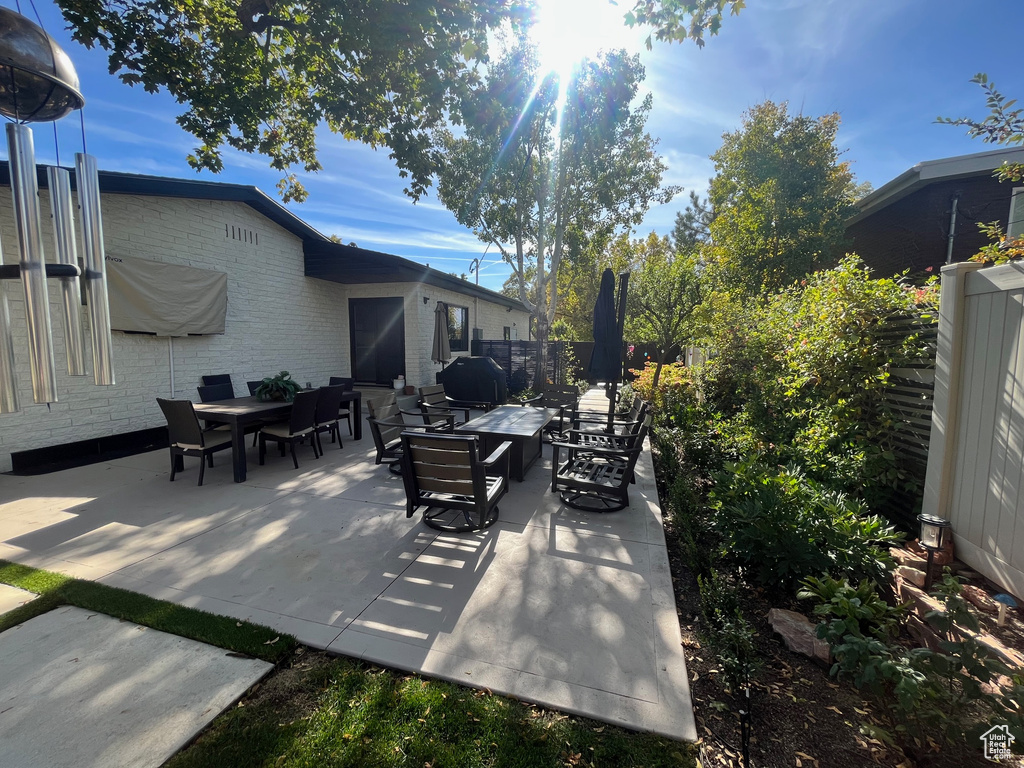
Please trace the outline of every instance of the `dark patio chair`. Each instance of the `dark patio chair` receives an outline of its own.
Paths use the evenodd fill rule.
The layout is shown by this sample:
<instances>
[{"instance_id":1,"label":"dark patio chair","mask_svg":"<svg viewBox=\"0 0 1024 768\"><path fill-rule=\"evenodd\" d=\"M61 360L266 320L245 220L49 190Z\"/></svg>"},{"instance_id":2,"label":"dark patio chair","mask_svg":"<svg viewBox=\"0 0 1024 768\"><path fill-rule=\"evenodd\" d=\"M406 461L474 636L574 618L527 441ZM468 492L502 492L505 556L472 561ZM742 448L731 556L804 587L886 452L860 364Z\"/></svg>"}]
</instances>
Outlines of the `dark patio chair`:
<instances>
[{"instance_id":1,"label":"dark patio chair","mask_svg":"<svg viewBox=\"0 0 1024 768\"><path fill-rule=\"evenodd\" d=\"M548 439L565 440L565 423L567 418L571 419L577 411L580 398L579 388L573 385L544 384L537 395L522 402L526 405L555 409L559 411L557 418L551 421L543 430Z\"/></svg>"},{"instance_id":2,"label":"dark patio chair","mask_svg":"<svg viewBox=\"0 0 1024 768\"><path fill-rule=\"evenodd\" d=\"M332 376L329 380L330 386L341 386L344 392L350 392L354 390L354 378L346 377L336 377ZM352 418L351 410L352 404L348 402L340 404L338 418L346 420L350 435L353 435Z\"/></svg>"},{"instance_id":3,"label":"dark patio chair","mask_svg":"<svg viewBox=\"0 0 1024 768\"><path fill-rule=\"evenodd\" d=\"M643 448L649 425L645 421L636 434L624 437L621 447L610 448L606 447L584 446L577 442L552 442L553 450L551 492L559 493L562 503L579 510L595 512L615 512L628 506L628 488L633 479L635 465Z\"/></svg>"},{"instance_id":4,"label":"dark patio chair","mask_svg":"<svg viewBox=\"0 0 1024 768\"><path fill-rule=\"evenodd\" d=\"M320 395L319 390L298 392L294 398L290 420L261 426L258 436L259 446L259 464L263 466L266 452L266 440L276 441L281 449L281 454L284 455L284 446L289 445L295 468L299 469L295 445L309 439L312 446L315 458L319 458L316 436L314 431L317 402Z\"/></svg>"},{"instance_id":5,"label":"dark patio chair","mask_svg":"<svg viewBox=\"0 0 1024 768\"><path fill-rule=\"evenodd\" d=\"M156 398L167 422L171 463L170 481L174 481L178 456L200 457L200 468L198 485L202 487L206 462L213 468L213 452L233 447L230 431L205 431L201 428L193 404L190 400L176 400Z\"/></svg>"},{"instance_id":6,"label":"dark patio chair","mask_svg":"<svg viewBox=\"0 0 1024 768\"><path fill-rule=\"evenodd\" d=\"M201 383L205 386L212 386L226 384L231 388L231 394L226 397L218 398L219 399L229 399L234 397L233 387L230 374L217 374L213 375L205 375L201 377Z\"/></svg>"},{"instance_id":7,"label":"dark patio chair","mask_svg":"<svg viewBox=\"0 0 1024 768\"><path fill-rule=\"evenodd\" d=\"M444 385L439 385L422 386L419 390L420 399L419 403L424 423L428 425L443 422L448 414L458 419L457 412L462 413L464 417L461 421L455 421L458 425L470 420L469 413L471 409L491 410L492 404L484 402L471 402L454 400L446 395Z\"/></svg>"},{"instance_id":8,"label":"dark patio chair","mask_svg":"<svg viewBox=\"0 0 1024 768\"><path fill-rule=\"evenodd\" d=\"M322 456L324 452L320 438L321 433L327 432L330 436L333 443L336 435L340 450L344 447L341 439L339 423L339 409L344 389L340 386L326 386L319 389L320 395L317 402L314 431L318 447Z\"/></svg>"},{"instance_id":9,"label":"dark patio chair","mask_svg":"<svg viewBox=\"0 0 1024 768\"><path fill-rule=\"evenodd\" d=\"M635 396L627 412L613 415L612 430L618 432L634 428L644 421L649 411L649 404L638 396ZM571 421L572 429L592 431L607 431L608 420L607 413L592 412L581 412L577 410L573 412Z\"/></svg>"},{"instance_id":10,"label":"dark patio chair","mask_svg":"<svg viewBox=\"0 0 1024 768\"><path fill-rule=\"evenodd\" d=\"M250 396L255 396L257 388L262 384L262 380L258 380L254 381L246 381Z\"/></svg>"},{"instance_id":11,"label":"dark patio chair","mask_svg":"<svg viewBox=\"0 0 1024 768\"><path fill-rule=\"evenodd\" d=\"M215 402L234 398L233 388L230 382L198 386L197 388L201 403Z\"/></svg>"},{"instance_id":12,"label":"dark patio chair","mask_svg":"<svg viewBox=\"0 0 1024 768\"><path fill-rule=\"evenodd\" d=\"M423 522L430 527L447 532L459 532L484 529L498 521L498 503L508 490L510 442L504 442L486 459L477 458L478 442L474 436L427 434L419 432L403 432L401 436L402 450L402 474L407 497L407 517L411 517L419 507L424 507Z\"/></svg>"},{"instance_id":13,"label":"dark patio chair","mask_svg":"<svg viewBox=\"0 0 1024 768\"><path fill-rule=\"evenodd\" d=\"M400 437L402 432L412 430L428 430L440 432L452 432L454 428L454 416L448 414L443 420L431 425L423 425L409 424L403 419L403 415L420 418L420 413L401 410L394 393L389 393L383 397L367 401L368 423L376 450L375 464L380 464L387 460L389 471L394 474L401 474L401 465L402 445Z\"/></svg>"}]
</instances>

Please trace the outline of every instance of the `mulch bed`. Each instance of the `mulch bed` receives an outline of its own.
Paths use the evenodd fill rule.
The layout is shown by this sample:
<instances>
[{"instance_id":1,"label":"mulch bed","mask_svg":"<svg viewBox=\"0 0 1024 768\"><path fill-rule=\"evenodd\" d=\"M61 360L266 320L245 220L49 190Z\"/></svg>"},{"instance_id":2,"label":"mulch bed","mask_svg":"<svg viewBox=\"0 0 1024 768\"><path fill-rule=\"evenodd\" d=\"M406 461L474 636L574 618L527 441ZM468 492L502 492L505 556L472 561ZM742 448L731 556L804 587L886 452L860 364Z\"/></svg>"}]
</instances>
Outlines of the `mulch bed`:
<instances>
[{"instance_id":1,"label":"mulch bed","mask_svg":"<svg viewBox=\"0 0 1024 768\"><path fill-rule=\"evenodd\" d=\"M969 768L992 765L975 745L952 746L934 742L924 733L905 751L869 736L871 725L886 726L870 701L850 684L832 679L826 670L808 658L787 650L766 620L768 612L773 606L806 612L806 606L773 604L757 593L742 597L742 611L757 632L756 645L763 663L752 683L749 703L720 684L715 656L702 647L698 631L700 611L697 579L685 564L671 516L666 514L666 538L698 732L701 766L742 766L739 710L746 708L751 714L750 765L754 768L784 767L811 768L856 768L875 765L903 768ZM1018 608L1012 620L996 634L1009 647L1024 649L1024 627ZM1013 764L1024 765L1024 759Z\"/></svg>"}]
</instances>

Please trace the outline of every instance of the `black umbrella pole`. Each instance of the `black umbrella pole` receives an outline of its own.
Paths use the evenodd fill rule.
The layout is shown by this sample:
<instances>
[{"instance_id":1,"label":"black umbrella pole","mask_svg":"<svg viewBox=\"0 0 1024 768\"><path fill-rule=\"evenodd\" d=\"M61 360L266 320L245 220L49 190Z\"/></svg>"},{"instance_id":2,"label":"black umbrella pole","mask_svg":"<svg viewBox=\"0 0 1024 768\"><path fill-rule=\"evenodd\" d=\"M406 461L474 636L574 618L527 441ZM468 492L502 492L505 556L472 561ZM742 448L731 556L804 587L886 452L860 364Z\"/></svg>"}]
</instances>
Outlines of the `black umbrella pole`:
<instances>
[{"instance_id":1,"label":"black umbrella pole","mask_svg":"<svg viewBox=\"0 0 1024 768\"><path fill-rule=\"evenodd\" d=\"M613 426L616 404L617 386L622 377L622 347L627 296L628 292L629 272L624 271L619 274L618 302L616 323L617 345L619 357L618 374L616 379L609 383L608 389L609 407L606 431L611 434L614 430Z\"/></svg>"}]
</instances>

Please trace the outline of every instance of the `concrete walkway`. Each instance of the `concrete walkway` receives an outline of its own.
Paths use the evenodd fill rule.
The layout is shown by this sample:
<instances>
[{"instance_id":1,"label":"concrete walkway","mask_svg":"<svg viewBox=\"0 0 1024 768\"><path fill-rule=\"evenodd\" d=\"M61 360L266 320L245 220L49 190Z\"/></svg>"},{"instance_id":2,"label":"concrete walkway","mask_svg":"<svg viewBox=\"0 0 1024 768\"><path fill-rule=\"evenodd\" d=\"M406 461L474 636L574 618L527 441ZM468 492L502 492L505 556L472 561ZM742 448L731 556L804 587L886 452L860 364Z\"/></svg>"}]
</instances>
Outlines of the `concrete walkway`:
<instances>
[{"instance_id":1,"label":"concrete walkway","mask_svg":"<svg viewBox=\"0 0 1024 768\"><path fill-rule=\"evenodd\" d=\"M649 452L638 465L629 508L613 515L588 514L567 508L549 491L550 449L502 502L499 524L479 534L444 535L405 517L402 481L375 464L368 429L363 440L325 446L326 455L317 461L307 446L299 450L300 470L272 451L262 468L250 446L248 482L233 484L229 460L221 453L199 489L196 460L186 460L186 471L169 484L166 450L39 477L0 477L0 558L90 579L240 619L249 619L291 634L307 645L522 698L558 709L681 739L696 737L661 518ZM597 394L597 408L608 402Z\"/></svg>"},{"instance_id":2,"label":"concrete walkway","mask_svg":"<svg viewBox=\"0 0 1024 768\"><path fill-rule=\"evenodd\" d=\"M44 614L0 634L0 765L21 768L157 768L194 738L196 734L273 668L261 660L227 657L224 650L67 605Z\"/></svg>"}]
</instances>

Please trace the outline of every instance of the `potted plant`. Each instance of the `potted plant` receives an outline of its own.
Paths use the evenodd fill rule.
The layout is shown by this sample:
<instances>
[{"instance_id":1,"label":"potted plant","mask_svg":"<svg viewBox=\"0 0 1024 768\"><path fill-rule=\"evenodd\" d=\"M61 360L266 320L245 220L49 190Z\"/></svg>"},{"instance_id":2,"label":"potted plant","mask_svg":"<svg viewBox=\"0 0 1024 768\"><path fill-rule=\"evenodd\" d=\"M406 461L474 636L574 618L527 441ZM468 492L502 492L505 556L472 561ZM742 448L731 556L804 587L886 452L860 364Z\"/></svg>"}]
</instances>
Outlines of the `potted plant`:
<instances>
[{"instance_id":1,"label":"potted plant","mask_svg":"<svg viewBox=\"0 0 1024 768\"><path fill-rule=\"evenodd\" d=\"M276 376L264 378L262 382L255 390L255 396L262 401L292 401L295 395L300 389L299 383L293 380L290 373L286 371L282 371Z\"/></svg>"},{"instance_id":2,"label":"potted plant","mask_svg":"<svg viewBox=\"0 0 1024 768\"><path fill-rule=\"evenodd\" d=\"M405 385L405 379L404 374L399 374L393 381L393 388L398 392L404 391Z\"/></svg>"}]
</instances>

